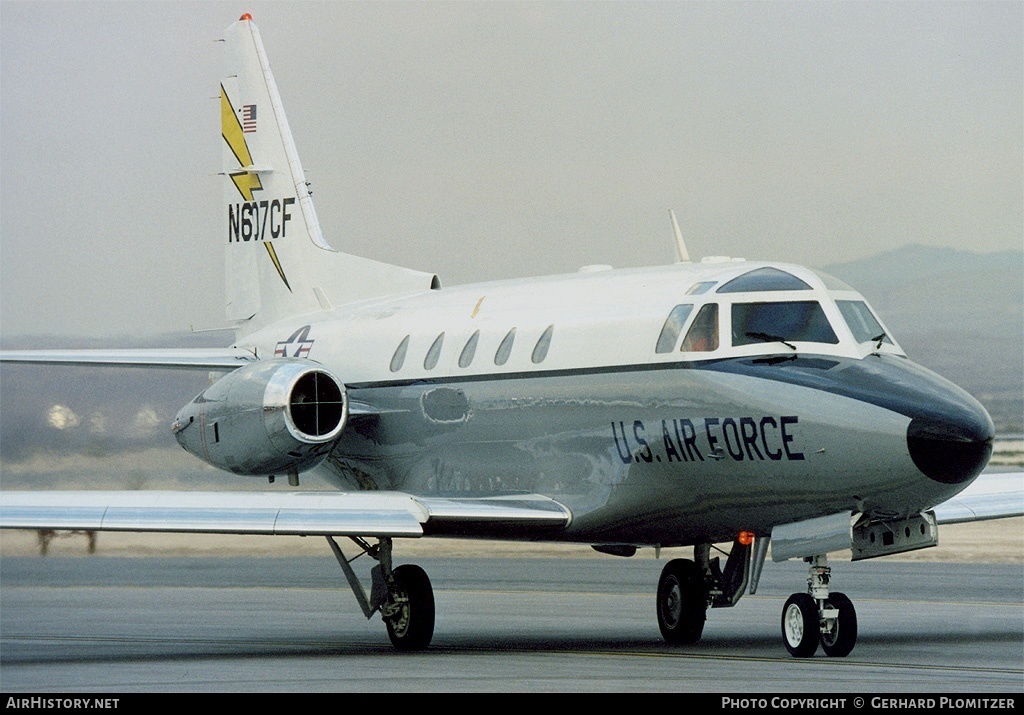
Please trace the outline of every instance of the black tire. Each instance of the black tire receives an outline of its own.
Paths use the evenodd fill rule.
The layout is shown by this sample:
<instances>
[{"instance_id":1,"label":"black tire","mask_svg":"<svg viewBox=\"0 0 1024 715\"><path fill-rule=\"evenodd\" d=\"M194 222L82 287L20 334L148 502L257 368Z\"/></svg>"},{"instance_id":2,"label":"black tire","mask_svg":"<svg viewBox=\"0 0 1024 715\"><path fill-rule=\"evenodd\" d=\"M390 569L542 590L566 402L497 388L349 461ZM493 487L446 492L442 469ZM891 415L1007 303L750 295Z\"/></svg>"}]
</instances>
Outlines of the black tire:
<instances>
[{"instance_id":1,"label":"black tire","mask_svg":"<svg viewBox=\"0 0 1024 715\"><path fill-rule=\"evenodd\" d=\"M435 621L435 602L429 578L423 569L414 565L402 565L393 570L394 575L402 600L396 614L385 620L389 637L395 648L401 651L417 651L427 649L432 638Z\"/></svg>"},{"instance_id":2,"label":"black tire","mask_svg":"<svg viewBox=\"0 0 1024 715\"><path fill-rule=\"evenodd\" d=\"M659 627L664 638L670 644L689 644L697 642L701 637L706 618L707 602L707 593L702 574L694 562L687 559L674 559L665 566L660 577L657 596L657 611Z\"/></svg>"},{"instance_id":3,"label":"black tire","mask_svg":"<svg viewBox=\"0 0 1024 715\"><path fill-rule=\"evenodd\" d=\"M783 641L787 649L792 656L800 658L805 658L813 656L818 648L820 637L818 610L815 600L809 595L805 593L797 593L790 596L783 609L781 623Z\"/></svg>"},{"instance_id":4,"label":"black tire","mask_svg":"<svg viewBox=\"0 0 1024 715\"><path fill-rule=\"evenodd\" d=\"M831 628L821 634L821 644L824 652L831 657L846 657L853 649L856 643L857 635L857 619L854 607L850 599L843 594L837 592L831 594L825 604L825 608L834 608L840 613Z\"/></svg>"}]
</instances>

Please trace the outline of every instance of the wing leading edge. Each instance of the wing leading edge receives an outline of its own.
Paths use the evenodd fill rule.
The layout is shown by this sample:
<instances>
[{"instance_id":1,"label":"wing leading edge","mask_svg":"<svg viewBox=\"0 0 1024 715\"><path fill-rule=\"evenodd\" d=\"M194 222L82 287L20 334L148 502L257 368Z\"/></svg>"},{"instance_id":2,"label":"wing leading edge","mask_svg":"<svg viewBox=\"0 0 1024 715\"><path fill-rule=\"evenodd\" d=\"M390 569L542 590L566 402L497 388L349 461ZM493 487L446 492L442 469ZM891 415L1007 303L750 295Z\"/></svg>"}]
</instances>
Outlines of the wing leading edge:
<instances>
[{"instance_id":1,"label":"wing leading edge","mask_svg":"<svg viewBox=\"0 0 1024 715\"><path fill-rule=\"evenodd\" d=\"M503 529L562 529L571 521L571 514L565 506L541 495L526 495L468 498L425 497L399 492L195 492L166 491L0 491L0 528L273 535L307 535L419 537L425 534L440 535L500 533Z\"/></svg>"}]
</instances>

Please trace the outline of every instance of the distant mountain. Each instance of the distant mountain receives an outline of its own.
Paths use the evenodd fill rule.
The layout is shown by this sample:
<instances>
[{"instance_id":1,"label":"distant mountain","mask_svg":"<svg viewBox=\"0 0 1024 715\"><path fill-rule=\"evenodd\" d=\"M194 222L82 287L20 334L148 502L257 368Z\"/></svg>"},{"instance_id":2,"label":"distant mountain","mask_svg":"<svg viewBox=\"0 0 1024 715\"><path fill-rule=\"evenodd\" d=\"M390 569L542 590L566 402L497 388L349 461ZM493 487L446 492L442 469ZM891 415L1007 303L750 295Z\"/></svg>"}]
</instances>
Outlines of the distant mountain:
<instances>
[{"instance_id":1,"label":"distant mountain","mask_svg":"<svg viewBox=\"0 0 1024 715\"><path fill-rule=\"evenodd\" d=\"M938 277L946 278L955 273L974 274L1007 271L1015 272L1022 279L1017 281L1018 294L1024 290L1024 251L1007 251L982 254L949 248L931 247L915 244L910 244L894 250L868 258L827 266L824 270L859 288L860 284L883 285L913 283Z\"/></svg>"},{"instance_id":2,"label":"distant mountain","mask_svg":"<svg viewBox=\"0 0 1024 715\"><path fill-rule=\"evenodd\" d=\"M826 266L824 270L846 282L864 294L910 357L967 389L982 401L992 414L1000 432L1021 432L1024 428L1024 251L1009 251L981 254L953 249L908 245L890 252L857 261Z\"/></svg>"}]
</instances>

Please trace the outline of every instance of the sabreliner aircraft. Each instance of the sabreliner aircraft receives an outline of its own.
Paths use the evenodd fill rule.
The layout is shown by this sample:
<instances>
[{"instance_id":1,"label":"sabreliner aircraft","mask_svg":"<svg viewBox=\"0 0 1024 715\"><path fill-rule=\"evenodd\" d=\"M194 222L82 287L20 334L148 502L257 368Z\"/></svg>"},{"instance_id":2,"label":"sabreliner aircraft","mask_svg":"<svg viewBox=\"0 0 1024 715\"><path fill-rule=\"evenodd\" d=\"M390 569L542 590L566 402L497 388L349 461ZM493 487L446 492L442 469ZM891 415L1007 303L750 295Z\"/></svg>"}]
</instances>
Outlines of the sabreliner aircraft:
<instances>
[{"instance_id":1,"label":"sabreliner aircraft","mask_svg":"<svg viewBox=\"0 0 1024 715\"><path fill-rule=\"evenodd\" d=\"M858 621L850 598L830 589L829 551L848 550L859 560L936 545L938 523L1024 515L1019 475L993 489L970 486L989 461L995 429L983 406L959 388L910 361L861 295L835 278L795 265L716 258L691 263L676 225L679 263L624 271L592 266L575 274L442 288L437 276L339 253L324 240L259 33L248 13L226 31L227 75L220 87L225 197L220 238L227 250L227 316L237 328L234 346L217 350L7 351L3 361L167 367L227 372L180 411L171 428L184 449L215 466L242 476L297 479L312 469L340 488L336 491L196 492L1 492L0 528L324 535L367 618L379 612L397 649L425 649L433 636L435 605L430 580L417 565L392 566L393 539L441 536L580 542L612 555L632 556L639 547L693 546L693 558L668 561L657 586L656 615L668 642L690 644L701 638L708 607L733 607L745 592L754 593L771 543L773 561L803 557L809 564L808 587L785 602L781 622L784 645L795 656L847 656L855 645ZM376 562L368 595L335 537L347 537ZM724 567L711 545L732 542Z\"/></svg>"}]
</instances>

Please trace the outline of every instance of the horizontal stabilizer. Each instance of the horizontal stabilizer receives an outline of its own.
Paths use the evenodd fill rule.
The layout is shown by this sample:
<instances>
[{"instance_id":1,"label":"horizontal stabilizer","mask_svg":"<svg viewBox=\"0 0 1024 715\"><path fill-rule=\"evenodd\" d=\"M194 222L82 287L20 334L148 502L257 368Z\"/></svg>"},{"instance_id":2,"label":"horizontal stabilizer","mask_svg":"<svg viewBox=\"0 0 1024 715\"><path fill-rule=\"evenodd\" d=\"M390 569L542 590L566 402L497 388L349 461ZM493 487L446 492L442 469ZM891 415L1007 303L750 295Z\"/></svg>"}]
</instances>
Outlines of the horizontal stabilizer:
<instances>
[{"instance_id":1,"label":"horizontal stabilizer","mask_svg":"<svg viewBox=\"0 0 1024 715\"><path fill-rule=\"evenodd\" d=\"M108 349L58 350L34 350L0 351L0 362L16 364L66 365L179 369L204 369L208 370L227 369L232 370L256 359L251 351L233 348L222 348L197 349Z\"/></svg>"}]
</instances>

